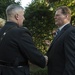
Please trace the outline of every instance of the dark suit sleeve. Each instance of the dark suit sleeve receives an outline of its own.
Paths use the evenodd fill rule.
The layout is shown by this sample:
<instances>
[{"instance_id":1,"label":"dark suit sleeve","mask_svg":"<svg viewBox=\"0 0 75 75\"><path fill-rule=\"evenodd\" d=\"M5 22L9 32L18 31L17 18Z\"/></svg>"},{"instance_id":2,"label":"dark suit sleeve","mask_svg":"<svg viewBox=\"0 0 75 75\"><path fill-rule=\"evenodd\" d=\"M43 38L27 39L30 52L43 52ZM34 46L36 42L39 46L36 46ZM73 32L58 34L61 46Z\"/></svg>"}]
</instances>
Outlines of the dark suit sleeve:
<instances>
[{"instance_id":1,"label":"dark suit sleeve","mask_svg":"<svg viewBox=\"0 0 75 75\"><path fill-rule=\"evenodd\" d=\"M23 30L21 34L19 42L20 42L20 47L23 54L24 58L27 58L30 62L39 66L43 68L45 67L46 62L44 57L39 51L39 49L38 51L34 44L31 36L28 30Z\"/></svg>"},{"instance_id":2,"label":"dark suit sleeve","mask_svg":"<svg viewBox=\"0 0 75 75\"><path fill-rule=\"evenodd\" d=\"M75 75L75 29L73 30L69 33L67 34L70 34L66 36L68 37L66 37L64 42L65 56L65 69L63 75Z\"/></svg>"}]
</instances>

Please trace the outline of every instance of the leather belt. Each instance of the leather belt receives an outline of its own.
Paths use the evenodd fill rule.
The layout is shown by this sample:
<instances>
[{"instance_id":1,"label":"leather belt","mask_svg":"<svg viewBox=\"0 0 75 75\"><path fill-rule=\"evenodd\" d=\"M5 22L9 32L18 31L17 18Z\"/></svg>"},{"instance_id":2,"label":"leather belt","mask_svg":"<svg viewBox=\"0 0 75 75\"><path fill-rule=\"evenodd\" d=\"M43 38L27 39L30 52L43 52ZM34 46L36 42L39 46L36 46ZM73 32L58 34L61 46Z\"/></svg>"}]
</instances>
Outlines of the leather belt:
<instances>
[{"instance_id":1,"label":"leather belt","mask_svg":"<svg viewBox=\"0 0 75 75\"><path fill-rule=\"evenodd\" d=\"M22 64L22 61L19 65L15 65L11 63L6 63L8 62L2 61L0 59L0 66L9 67L13 68L14 67L20 68L27 65L27 63L23 62Z\"/></svg>"}]
</instances>

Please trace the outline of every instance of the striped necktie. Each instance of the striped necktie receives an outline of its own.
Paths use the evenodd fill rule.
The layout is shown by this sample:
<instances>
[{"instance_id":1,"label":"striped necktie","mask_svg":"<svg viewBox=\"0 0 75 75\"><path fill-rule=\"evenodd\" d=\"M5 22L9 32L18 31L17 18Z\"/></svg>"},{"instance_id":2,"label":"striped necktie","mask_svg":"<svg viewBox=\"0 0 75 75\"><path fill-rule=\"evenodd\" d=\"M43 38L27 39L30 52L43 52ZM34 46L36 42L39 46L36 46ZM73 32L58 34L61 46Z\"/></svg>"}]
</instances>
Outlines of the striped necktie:
<instances>
[{"instance_id":1,"label":"striped necktie","mask_svg":"<svg viewBox=\"0 0 75 75\"><path fill-rule=\"evenodd\" d=\"M59 28L56 32L56 37L60 32Z\"/></svg>"}]
</instances>

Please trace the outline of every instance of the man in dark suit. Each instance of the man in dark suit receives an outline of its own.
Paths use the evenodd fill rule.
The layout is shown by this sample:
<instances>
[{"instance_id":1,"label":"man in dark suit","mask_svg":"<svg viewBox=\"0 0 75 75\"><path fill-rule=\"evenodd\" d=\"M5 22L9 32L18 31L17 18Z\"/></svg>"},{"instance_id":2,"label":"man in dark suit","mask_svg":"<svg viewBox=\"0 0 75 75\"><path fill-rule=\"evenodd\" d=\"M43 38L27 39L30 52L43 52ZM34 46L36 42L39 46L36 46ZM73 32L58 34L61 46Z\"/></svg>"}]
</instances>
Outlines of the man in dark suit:
<instances>
[{"instance_id":1,"label":"man in dark suit","mask_svg":"<svg viewBox=\"0 0 75 75\"><path fill-rule=\"evenodd\" d=\"M34 45L31 35L28 29L24 27L21 26L24 24L22 24L24 20L24 11L23 7L20 6L15 4L12 4L8 6L6 10L7 20L7 21L3 28L1 29L0 34L0 75L30 75L29 72L29 66L28 61L29 61L34 64L42 68L44 68L47 62L46 60L48 59L47 56L43 56L37 49Z\"/></svg>"},{"instance_id":2,"label":"man in dark suit","mask_svg":"<svg viewBox=\"0 0 75 75\"><path fill-rule=\"evenodd\" d=\"M48 75L75 75L75 27L74 27L70 24L71 18L71 10L66 6L62 6L60 7L59 7L56 9L54 19L55 17L55 24L57 25L60 32L58 33L57 34L50 46L50 47L47 53L49 59L48 60Z\"/></svg>"}]
</instances>

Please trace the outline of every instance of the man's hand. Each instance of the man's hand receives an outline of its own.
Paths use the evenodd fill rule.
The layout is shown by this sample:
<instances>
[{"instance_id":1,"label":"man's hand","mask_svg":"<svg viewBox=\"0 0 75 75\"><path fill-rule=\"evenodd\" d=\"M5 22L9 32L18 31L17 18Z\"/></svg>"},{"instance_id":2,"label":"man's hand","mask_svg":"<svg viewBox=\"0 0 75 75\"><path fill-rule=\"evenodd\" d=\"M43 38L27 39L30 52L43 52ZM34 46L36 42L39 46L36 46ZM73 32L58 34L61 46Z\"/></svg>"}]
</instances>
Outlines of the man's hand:
<instances>
[{"instance_id":1,"label":"man's hand","mask_svg":"<svg viewBox=\"0 0 75 75\"><path fill-rule=\"evenodd\" d=\"M46 61L46 66L48 62L48 56L44 56Z\"/></svg>"}]
</instances>

